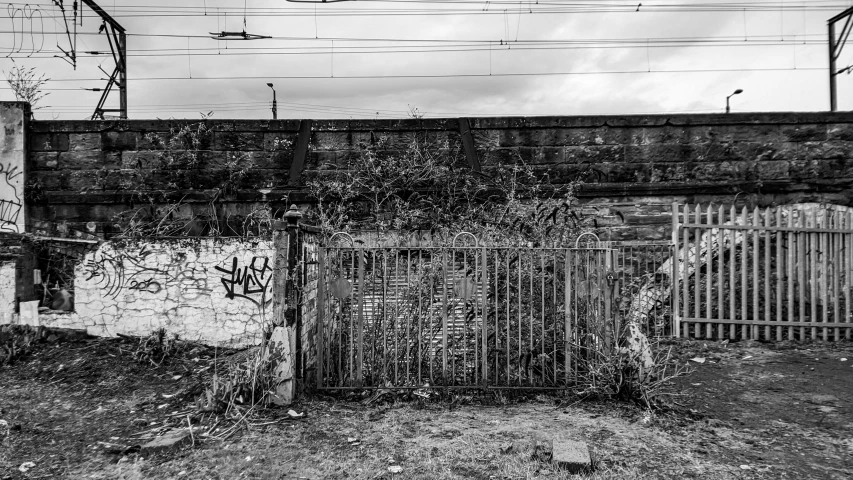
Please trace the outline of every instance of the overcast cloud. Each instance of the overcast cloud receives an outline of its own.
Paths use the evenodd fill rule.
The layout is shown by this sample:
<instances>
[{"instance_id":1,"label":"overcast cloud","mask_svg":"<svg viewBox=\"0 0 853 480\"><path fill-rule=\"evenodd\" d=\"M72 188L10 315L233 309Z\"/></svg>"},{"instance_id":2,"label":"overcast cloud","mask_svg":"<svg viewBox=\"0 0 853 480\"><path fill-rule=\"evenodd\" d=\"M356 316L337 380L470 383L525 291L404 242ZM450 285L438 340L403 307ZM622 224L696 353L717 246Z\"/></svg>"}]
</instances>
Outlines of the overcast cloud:
<instances>
[{"instance_id":1,"label":"overcast cloud","mask_svg":"<svg viewBox=\"0 0 853 480\"><path fill-rule=\"evenodd\" d=\"M430 116L495 115L564 115L724 111L725 97L740 87L745 92L732 99L733 111L815 111L828 109L826 20L850 5L849 1L733 2L758 5L833 6L826 11L664 12L652 10L655 5L724 3L719 0L689 0L648 2L637 12L628 7L623 13L538 13L548 2L411 3L362 1L315 4L246 0L247 9L278 8L279 16L247 16L248 33L308 40L276 39L226 42L200 36L227 28L223 11L228 9L227 30L242 31L244 0L155 0L99 0L99 4L125 27L129 34L168 34L176 37L128 36L128 49L168 49L169 56L132 56L128 57L130 118L199 118L199 112L214 111L214 118L270 118L271 91L265 84L273 81L277 92L280 118L339 118L404 117L410 105ZM109 51L104 36L92 36L99 26L90 9L78 31L78 70L52 55L69 44L58 10L42 0L43 29L36 14L29 19L1 17L4 57L0 63L7 74L14 65L33 67L53 80L47 85L51 90L36 118L87 118L101 94L79 89L105 86L98 65L111 72L112 58L81 53L94 50ZM340 39L492 40L474 52L344 53L347 48L389 45L388 41L377 43L346 41ZM713 37L725 35L758 43L771 39L783 45L643 48L645 39ZM637 39L637 48L524 50L519 42L533 40L591 40L596 39ZM329 17L323 12L466 8L480 11L475 15L365 16ZM234 55L236 48L264 48L267 53L296 48L320 50L321 54ZM844 74L839 79L839 108L853 108L853 81ZM153 17L151 10L167 11L166 6L197 7L197 16ZM797 69L793 70L680 73L676 70ZM429 78L341 78L342 76L433 75ZM499 76L495 74L573 72L579 75ZM853 60L851 45L838 61L841 68ZM319 16L287 16L287 12L313 12L316 7ZM253 79L209 80L205 77L258 77ZM12 91L2 88L0 99L13 100ZM412 49L413 43L396 43L398 50ZM439 78L448 74L481 76ZM602 6L631 3L602 1ZM316 76L312 79L287 79L293 76ZM175 80L145 80L164 76ZM117 93L108 102L117 106ZM568 6L569 0L550 0ZM134 10L146 16L127 16ZM645 72L597 74L592 72Z\"/></svg>"}]
</instances>

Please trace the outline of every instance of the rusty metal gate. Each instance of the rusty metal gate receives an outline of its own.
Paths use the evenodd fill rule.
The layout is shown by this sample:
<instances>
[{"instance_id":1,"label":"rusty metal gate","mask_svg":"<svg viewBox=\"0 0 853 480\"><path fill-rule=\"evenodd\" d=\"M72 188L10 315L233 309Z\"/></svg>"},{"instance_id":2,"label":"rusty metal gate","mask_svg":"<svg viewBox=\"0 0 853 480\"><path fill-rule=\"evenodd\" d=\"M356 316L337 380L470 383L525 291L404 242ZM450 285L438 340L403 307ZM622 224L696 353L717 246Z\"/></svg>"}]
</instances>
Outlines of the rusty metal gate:
<instances>
[{"instance_id":1,"label":"rusty metal gate","mask_svg":"<svg viewBox=\"0 0 853 480\"><path fill-rule=\"evenodd\" d=\"M322 389L456 387L555 389L567 387L599 355L614 347L620 323L613 305L613 292L618 290L618 281L612 273L613 251L606 248L531 248L456 246L447 247L395 247L391 248L325 247L319 250L318 320L316 386Z\"/></svg>"}]
</instances>

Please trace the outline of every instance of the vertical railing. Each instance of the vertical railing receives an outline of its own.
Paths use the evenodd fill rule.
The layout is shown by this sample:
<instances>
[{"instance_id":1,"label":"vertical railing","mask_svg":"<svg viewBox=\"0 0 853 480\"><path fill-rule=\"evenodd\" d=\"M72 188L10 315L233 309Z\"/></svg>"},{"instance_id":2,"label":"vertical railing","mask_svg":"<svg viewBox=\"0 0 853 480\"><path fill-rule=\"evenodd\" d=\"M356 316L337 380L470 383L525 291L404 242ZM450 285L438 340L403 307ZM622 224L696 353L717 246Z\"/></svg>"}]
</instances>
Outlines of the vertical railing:
<instances>
[{"instance_id":1,"label":"vertical railing","mask_svg":"<svg viewBox=\"0 0 853 480\"><path fill-rule=\"evenodd\" d=\"M318 383L319 388L423 387L566 388L587 368L616 348L622 325L618 318L626 313L617 300L623 296L622 285L630 285L627 275L643 273L653 279L662 262L649 259L640 246L625 247L625 258L616 256L610 248L540 248L461 246L446 247L390 248L352 247L325 247L319 252L317 326ZM619 273L629 267L631 274Z\"/></svg>"},{"instance_id":2,"label":"vertical railing","mask_svg":"<svg viewBox=\"0 0 853 480\"><path fill-rule=\"evenodd\" d=\"M851 280L853 276L853 212L843 208L831 208L813 204L786 207L741 209L717 207L687 206L673 205L673 239L676 243L673 265L672 287L674 308L681 314L673 320L677 333L696 338L724 338L727 329L729 339L800 340L810 339L837 340L851 337ZM678 331L679 322L685 327Z\"/></svg>"}]
</instances>

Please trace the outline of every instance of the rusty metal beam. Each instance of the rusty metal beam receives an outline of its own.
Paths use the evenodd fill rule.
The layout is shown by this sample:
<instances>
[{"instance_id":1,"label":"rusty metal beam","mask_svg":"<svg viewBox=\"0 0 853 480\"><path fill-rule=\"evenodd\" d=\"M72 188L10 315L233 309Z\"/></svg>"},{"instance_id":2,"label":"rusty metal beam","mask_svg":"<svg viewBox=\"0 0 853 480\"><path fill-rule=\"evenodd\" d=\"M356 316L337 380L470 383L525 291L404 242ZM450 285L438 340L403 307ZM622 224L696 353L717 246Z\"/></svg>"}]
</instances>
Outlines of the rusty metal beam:
<instances>
[{"instance_id":1,"label":"rusty metal beam","mask_svg":"<svg viewBox=\"0 0 853 480\"><path fill-rule=\"evenodd\" d=\"M301 120L295 148L293 162L290 169L289 185L298 185L303 171L309 148L312 128L312 120Z\"/></svg>"},{"instance_id":2,"label":"rusty metal beam","mask_svg":"<svg viewBox=\"0 0 853 480\"><path fill-rule=\"evenodd\" d=\"M477 154L476 147L470 127L469 118L459 118L458 123L459 129L466 158L469 166L474 172L481 172L481 166Z\"/></svg>"}]
</instances>

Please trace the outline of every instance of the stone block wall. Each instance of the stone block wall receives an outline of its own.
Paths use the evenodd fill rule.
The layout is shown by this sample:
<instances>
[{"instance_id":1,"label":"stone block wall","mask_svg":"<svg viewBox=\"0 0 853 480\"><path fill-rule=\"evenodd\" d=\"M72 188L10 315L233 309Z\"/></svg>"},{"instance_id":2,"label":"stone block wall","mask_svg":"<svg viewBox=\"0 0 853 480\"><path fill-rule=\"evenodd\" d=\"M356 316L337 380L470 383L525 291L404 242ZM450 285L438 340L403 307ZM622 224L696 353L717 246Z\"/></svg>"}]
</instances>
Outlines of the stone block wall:
<instances>
[{"instance_id":1,"label":"stone block wall","mask_svg":"<svg viewBox=\"0 0 853 480\"><path fill-rule=\"evenodd\" d=\"M182 206L174 211L175 218L211 215L239 220L263 203L269 203L274 211L283 212L290 203L310 205L304 181L340 167L358 143L385 140L390 149L404 149L415 137L435 143L488 175L497 165L522 162L532 165L544 185L576 183L578 200L599 218L598 224L614 240L668 238L671 202L748 202L762 207L808 200L848 205L853 191L853 113L775 113L769 114L468 118L473 148L465 150L459 119L329 120L310 122L308 150L298 152L300 122L291 120L115 121L32 121L29 130L28 153L30 211L34 221L59 223L69 232L95 233L108 237L115 233L114 216L140 207L133 194L164 191ZM188 160L182 142L173 140L181 129L201 132ZM167 169L158 168L166 152L182 158ZM205 235L202 224L194 233Z\"/></svg>"},{"instance_id":2,"label":"stone block wall","mask_svg":"<svg viewBox=\"0 0 853 480\"><path fill-rule=\"evenodd\" d=\"M160 328L183 339L213 345L239 347L260 343L264 323L271 314L272 297L273 251L271 244L264 241L253 243L224 239L173 239L122 243L105 243L86 255L75 271L75 313L45 316L41 323L50 326L85 329L91 334L101 336L131 335L146 336Z\"/></svg>"}]
</instances>

